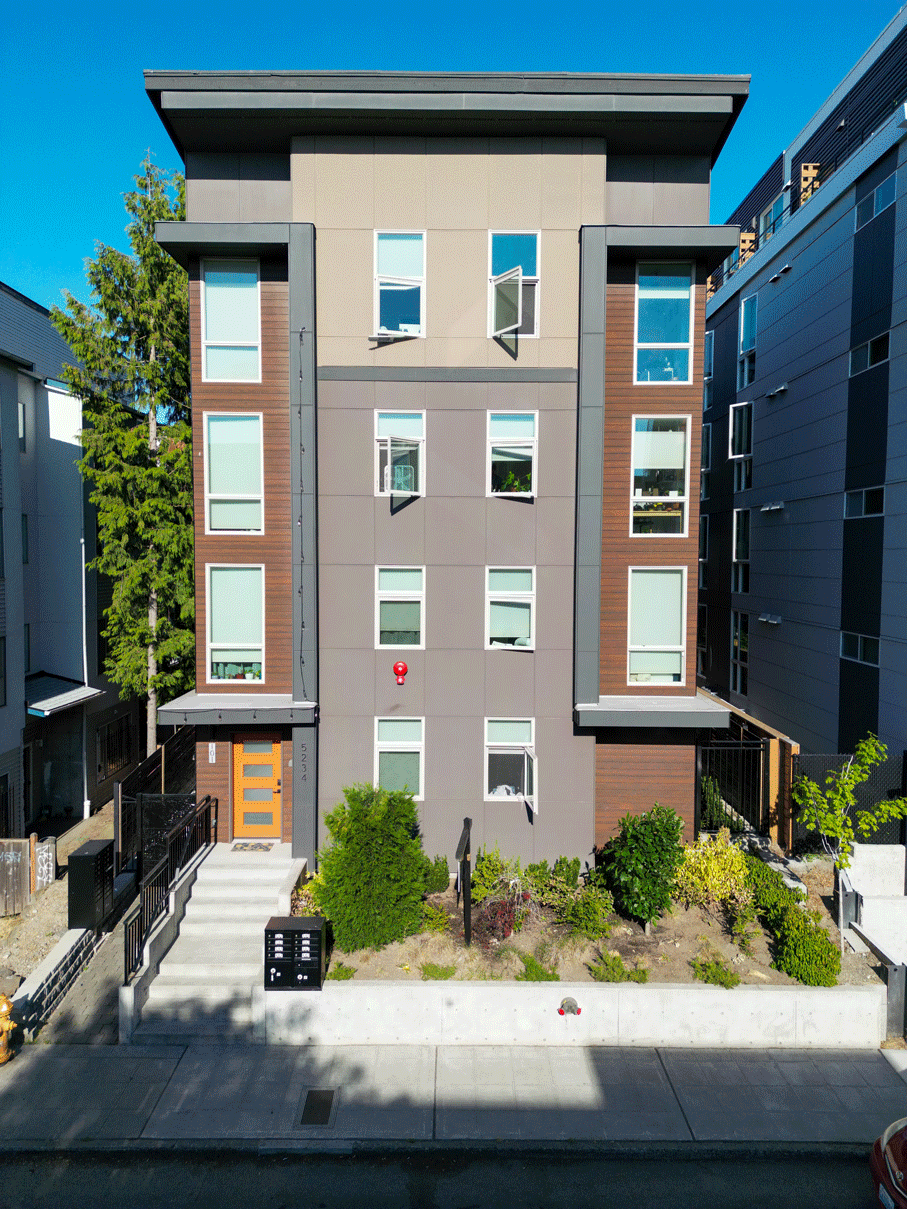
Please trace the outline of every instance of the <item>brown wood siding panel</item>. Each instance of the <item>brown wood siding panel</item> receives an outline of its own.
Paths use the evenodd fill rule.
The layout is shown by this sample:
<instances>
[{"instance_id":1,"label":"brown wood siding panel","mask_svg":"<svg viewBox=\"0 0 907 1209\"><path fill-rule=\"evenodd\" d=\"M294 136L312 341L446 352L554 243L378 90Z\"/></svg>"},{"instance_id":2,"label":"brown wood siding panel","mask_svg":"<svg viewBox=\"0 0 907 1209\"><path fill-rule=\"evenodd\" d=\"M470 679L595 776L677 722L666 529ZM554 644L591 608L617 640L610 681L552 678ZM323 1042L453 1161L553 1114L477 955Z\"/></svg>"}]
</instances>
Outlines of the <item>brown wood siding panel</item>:
<instances>
[{"instance_id":1,"label":"brown wood siding panel","mask_svg":"<svg viewBox=\"0 0 907 1209\"><path fill-rule=\"evenodd\" d=\"M697 615L699 486L702 402L702 349L705 315L705 286L696 287L693 384L680 386L651 386L634 383L635 286L627 284L608 284L607 305L603 503L602 508L602 533L600 694L606 695L695 695L695 644ZM632 415L682 415L691 416L690 491L688 537L630 537ZM686 682L684 686L627 684L628 604L628 569L632 566L687 566Z\"/></svg>"},{"instance_id":2,"label":"brown wood siding panel","mask_svg":"<svg viewBox=\"0 0 907 1209\"><path fill-rule=\"evenodd\" d=\"M216 761L213 765L209 761L209 739L196 742L196 766L197 794L201 797L209 794L218 799L218 817L217 838L218 842L229 842L232 838L232 777L231 773L232 751L232 744L229 738L223 738L223 732L218 732L218 737L213 740L216 744Z\"/></svg>"},{"instance_id":3,"label":"brown wood siding panel","mask_svg":"<svg viewBox=\"0 0 907 1209\"><path fill-rule=\"evenodd\" d=\"M262 382L243 384L203 383L201 372L200 287L197 270L190 281L190 331L193 354L193 428L194 466L197 690L203 692L275 693L292 691L292 659L291 514L288 363L289 353L288 288L284 269L263 264L261 291L262 333ZM203 456L203 412L261 412L263 416L264 452L264 535L205 535ZM205 592L205 568L207 564L263 564L265 568L265 680L259 681L207 683L206 648L207 616Z\"/></svg>"},{"instance_id":4,"label":"brown wood siding panel","mask_svg":"<svg viewBox=\"0 0 907 1209\"><path fill-rule=\"evenodd\" d=\"M694 822L695 741L692 735L675 743L659 742L657 732L652 732L651 741L641 743L636 735L628 735L625 743L596 741L596 773L595 845L599 847L619 832L618 820L627 813L638 814L651 809L656 804L671 808L684 820L684 839L691 840Z\"/></svg>"}]
</instances>

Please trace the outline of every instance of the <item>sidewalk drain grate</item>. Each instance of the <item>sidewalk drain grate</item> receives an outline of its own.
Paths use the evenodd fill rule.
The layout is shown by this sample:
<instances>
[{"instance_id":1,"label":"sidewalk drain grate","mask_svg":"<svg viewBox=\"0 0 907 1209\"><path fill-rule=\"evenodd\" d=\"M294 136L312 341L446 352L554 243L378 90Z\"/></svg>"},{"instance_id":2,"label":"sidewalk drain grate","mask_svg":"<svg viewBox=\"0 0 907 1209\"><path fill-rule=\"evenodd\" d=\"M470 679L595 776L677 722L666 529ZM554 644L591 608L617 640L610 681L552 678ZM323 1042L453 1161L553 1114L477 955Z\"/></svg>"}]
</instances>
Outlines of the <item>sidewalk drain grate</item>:
<instances>
[{"instance_id":1,"label":"sidewalk drain grate","mask_svg":"<svg viewBox=\"0 0 907 1209\"><path fill-rule=\"evenodd\" d=\"M310 1090L305 1093L303 1110L300 1122L301 1126L326 1126L332 1124L332 1115L335 1092L331 1090Z\"/></svg>"}]
</instances>

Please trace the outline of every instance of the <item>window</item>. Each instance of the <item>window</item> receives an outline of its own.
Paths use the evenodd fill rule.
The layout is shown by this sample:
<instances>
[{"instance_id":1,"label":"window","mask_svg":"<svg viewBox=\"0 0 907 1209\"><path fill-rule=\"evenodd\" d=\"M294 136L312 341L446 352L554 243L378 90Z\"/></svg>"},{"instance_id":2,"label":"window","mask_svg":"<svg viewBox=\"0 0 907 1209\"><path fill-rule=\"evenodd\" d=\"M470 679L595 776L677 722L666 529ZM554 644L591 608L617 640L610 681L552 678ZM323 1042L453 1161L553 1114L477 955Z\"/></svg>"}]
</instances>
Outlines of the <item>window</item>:
<instances>
[{"instance_id":1,"label":"window","mask_svg":"<svg viewBox=\"0 0 907 1209\"><path fill-rule=\"evenodd\" d=\"M710 471L703 470L701 473L701 477L700 500L706 500L709 498L710 488Z\"/></svg>"},{"instance_id":2,"label":"window","mask_svg":"<svg viewBox=\"0 0 907 1209\"><path fill-rule=\"evenodd\" d=\"M424 445L425 417L424 412L375 412L376 452L375 456L376 494L424 495Z\"/></svg>"},{"instance_id":3,"label":"window","mask_svg":"<svg viewBox=\"0 0 907 1209\"><path fill-rule=\"evenodd\" d=\"M385 646L424 649L424 567L376 567L376 624L375 647Z\"/></svg>"},{"instance_id":4,"label":"window","mask_svg":"<svg viewBox=\"0 0 907 1209\"><path fill-rule=\"evenodd\" d=\"M24 661L24 670L27 674L31 669L30 646L30 623L24 623L23 647Z\"/></svg>"},{"instance_id":5,"label":"window","mask_svg":"<svg viewBox=\"0 0 907 1209\"><path fill-rule=\"evenodd\" d=\"M537 413L488 413L488 495L530 496L535 494L537 439Z\"/></svg>"},{"instance_id":6,"label":"window","mask_svg":"<svg viewBox=\"0 0 907 1209\"><path fill-rule=\"evenodd\" d=\"M534 625L535 613L534 568L503 568L487 567L486 572L486 649L505 648L534 649Z\"/></svg>"},{"instance_id":7,"label":"window","mask_svg":"<svg viewBox=\"0 0 907 1209\"><path fill-rule=\"evenodd\" d=\"M538 286L539 234L535 232L489 232L489 336L497 338L505 335L534 336L538 335Z\"/></svg>"},{"instance_id":8,"label":"window","mask_svg":"<svg viewBox=\"0 0 907 1209\"><path fill-rule=\"evenodd\" d=\"M734 491L748 490L752 484L752 438L753 406L752 402L732 405L730 411L729 438L729 457L735 461L734 474Z\"/></svg>"},{"instance_id":9,"label":"window","mask_svg":"<svg viewBox=\"0 0 907 1209\"><path fill-rule=\"evenodd\" d=\"M257 382L261 380L260 350L260 291L258 262L242 260L214 260L202 262L203 380L211 382Z\"/></svg>"},{"instance_id":10,"label":"window","mask_svg":"<svg viewBox=\"0 0 907 1209\"><path fill-rule=\"evenodd\" d=\"M696 641L697 655L697 675L705 675L705 671L707 652L707 606L699 603L697 615L697 637Z\"/></svg>"},{"instance_id":11,"label":"window","mask_svg":"<svg viewBox=\"0 0 907 1209\"><path fill-rule=\"evenodd\" d=\"M628 683L681 684L685 682L686 568L629 568L629 624Z\"/></svg>"},{"instance_id":12,"label":"window","mask_svg":"<svg viewBox=\"0 0 907 1209\"><path fill-rule=\"evenodd\" d=\"M879 666L879 655L880 643L877 637L856 634L842 631L840 653L842 658L874 666Z\"/></svg>"},{"instance_id":13,"label":"window","mask_svg":"<svg viewBox=\"0 0 907 1209\"><path fill-rule=\"evenodd\" d=\"M710 469L711 459L711 424L703 424L701 431L701 468L704 472Z\"/></svg>"},{"instance_id":14,"label":"window","mask_svg":"<svg viewBox=\"0 0 907 1209\"><path fill-rule=\"evenodd\" d=\"M889 359L889 333L887 332L852 349L850 355L849 375L853 376Z\"/></svg>"},{"instance_id":15,"label":"window","mask_svg":"<svg viewBox=\"0 0 907 1209\"><path fill-rule=\"evenodd\" d=\"M704 368L703 411L707 410L712 404L714 361L714 331L705 331L704 340Z\"/></svg>"},{"instance_id":16,"label":"window","mask_svg":"<svg viewBox=\"0 0 907 1209\"><path fill-rule=\"evenodd\" d=\"M683 535L687 532L689 417L646 417L634 416L633 421L632 446L632 488L631 533L641 535Z\"/></svg>"},{"instance_id":17,"label":"window","mask_svg":"<svg viewBox=\"0 0 907 1209\"><path fill-rule=\"evenodd\" d=\"M26 514L22 514L21 519L22 541L22 560L23 564L29 564L29 545L28 518Z\"/></svg>"},{"instance_id":18,"label":"window","mask_svg":"<svg viewBox=\"0 0 907 1209\"><path fill-rule=\"evenodd\" d=\"M242 680L264 680L264 568L260 566L209 566L207 591L209 681Z\"/></svg>"},{"instance_id":19,"label":"window","mask_svg":"<svg viewBox=\"0 0 907 1209\"><path fill-rule=\"evenodd\" d=\"M21 386L20 389L20 396L18 400L18 430L19 446L20 452L26 452L26 411L25 400L21 396Z\"/></svg>"},{"instance_id":20,"label":"window","mask_svg":"<svg viewBox=\"0 0 907 1209\"><path fill-rule=\"evenodd\" d=\"M6 679L6 637L0 637L0 706L5 706L7 702Z\"/></svg>"},{"instance_id":21,"label":"window","mask_svg":"<svg viewBox=\"0 0 907 1209\"><path fill-rule=\"evenodd\" d=\"M878 185L874 191L856 205L856 230L860 229L889 206L894 203L896 195L896 173L893 173Z\"/></svg>"},{"instance_id":22,"label":"window","mask_svg":"<svg viewBox=\"0 0 907 1209\"><path fill-rule=\"evenodd\" d=\"M706 579L708 552L709 522L709 517L705 514L701 514L699 520L699 588L703 589L707 587Z\"/></svg>"},{"instance_id":23,"label":"window","mask_svg":"<svg viewBox=\"0 0 907 1209\"><path fill-rule=\"evenodd\" d=\"M649 264L639 264L638 273L636 319L636 382L686 383L691 381L692 321L692 267L687 264Z\"/></svg>"},{"instance_id":24,"label":"window","mask_svg":"<svg viewBox=\"0 0 907 1209\"><path fill-rule=\"evenodd\" d=\"M731 612L731 691L746 696L748 691L748 629L749 615L736 611Z\"/></svg>"},{"instance_id":25,"label":"window","mask_svg":"<svg viewBox=\"0 0 907 1209\"><path fill-rule=\"evenodd\" d=\"M526 803L534 813L538 812L537 797L536 759L534 745L534 719L486 719L485 766L485 800L496 800L502 798L515 798Z\"/></svg>"},{"instance_id":26,"label":"window","mask_svg":"<svg viewBox=\"0 0 907 1209\"><path fill-rule=\"evenodd\" d=\"M734 462L734 492L740 492L752 488L752 458L743 458Z\"/></svg>"},{"instance_id":27,"label":"window","mask_svg":"<svg viewBox=\"0 0 907 1209\"><path fill-rule=\"evenodd\" d=\"M750 526L750 509L735 509L734 514L732 580L732 592L749 593Z\"/></svg>"},{"instance_id":28,"label":"window","mask_svg":"<svg viewBox=\"0 0 907 1209\"><path fill-rule=\"evenodd\" d=\"M416 800L423 800L423 747L424 718L397 718L387 719L377 718L375 729L375 783L385 790L410 792Z\"/></svg>"},{"instance_id":29,"label":"window","mask_svg":"<svg viewBox=\"0 0 907 1209\"><path fill-rule=\"evenodd\" d=\"M757 294L742 300L740 308L740 332L737 391L744 389L755 379L755 355L757 332Z\"/></svg>"},{"instance_id":30,"label":"window","mask_svg":"<svg viewBox=\"0 0 907 1209\"><path fill-rule=\"evenodd\" d=\"M375 231L375 269L374 302L375 330L376 338L401 338L425 335L425 282L424 259L425 233L408 231L393 232Z\"/></svg>"},{"instance_id":31,"label":"window","mask_svg":"<svg viewBox=\"0 0 907 1209\"><path fill-rule=\"evenodd\" d=\"M781 224L784 211L784 194L782 193L763 211L759 218L759 233L760 243L770 238Z\"/></svg>"},{"instance_id":32,"label":"window","mask_svg":"<svg viewBox=\"0 0 907 1209\"><path fill-rule=\"evenodd\" d=\"M877 487L868 489L846 492L844 517L848 519L884 514L884 487Z\"/></svg>"},{"instance_id":33,"label":"window","mask_svg":"<svg viewBox=\"0 0 907 1209\"><path fill-rule=\"evenodd\" d=\"M263 461L262 416L258 414L209 414L204 415L206 519L206 533L260 533L264 532L263 515Z\"/></svg>"},{"instance_id":34,"label":"window","mask_svg":"<svg viewBox=\"0 0 907 1209\"><path fill-rule=\"evenodd\" d=\"M129 715L124 715L98 728L97 735L97 763L98 773L97 778L99 782L106 780L115 773L129 766L133 759L132 738L132 730Z\"/></svg>"}]
</instances>

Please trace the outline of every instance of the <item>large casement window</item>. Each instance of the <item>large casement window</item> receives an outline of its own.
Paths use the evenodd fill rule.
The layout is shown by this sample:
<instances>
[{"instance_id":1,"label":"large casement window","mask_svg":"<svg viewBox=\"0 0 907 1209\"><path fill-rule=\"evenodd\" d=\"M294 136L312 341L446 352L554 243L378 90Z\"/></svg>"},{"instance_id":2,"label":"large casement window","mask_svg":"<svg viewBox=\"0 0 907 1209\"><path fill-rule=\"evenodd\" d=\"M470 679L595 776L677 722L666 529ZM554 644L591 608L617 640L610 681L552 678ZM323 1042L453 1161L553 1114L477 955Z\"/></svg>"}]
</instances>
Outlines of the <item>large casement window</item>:
<instances>
[{"instance_id":1,"label":"large casement window","mask_svg":"<svg viewBox=\"0 0 907 1209\"><path fill-rule=\"evenodd\" d=\"M263 450L261 414L204 414L206 533L263 533Z\"/></svg>"},{"instance_id":2,"label":"large casement window","mask_svg":"<svg viewBox=\"0 0 907 1209\"><path fill-rule=\"evenodd\" d=\"M498 413L488 412L488 450L487 495L508 495L531 496L536 495L537 413Z\"/></svg>"},{"instance_id":3,"label":"large casement window","mask_svg":"<svg viewBox=\"0 0 907 1209\"><path fill-rule=\"evenodd\" d=\"M757 294L741 300L740 309L740 329L737 390L745 389L755 378L755 355L757 332Z\"/></svg>"},{"instance_id":4,"label":"large casement window","mask_svg":"<svg viewBox=\"0 0 907 1209\"><path fill-rule=\"evenodd\" d=\"M856 211L856 218L855 229L858 230L896 201L896 173L893 173L878 185L872 193L857 204Z\"/></svg>"},{"instance_id":5,"label":"large casement window","mask_svg":"<svg viewBox=\"0 0 907 1209\"><path fill-rule=\"evenodd\" d=\"M534 337L538 334L539 232L489 232L489 336L498 338L509 335Z\"/></svg>"},{"instance_id":6,"label":"large casement window","mask_svg":"<svg viewBox=\"0 0 907 1209\"><path fill-rule=\"evenodd\" d=\"M425 413L421 412L375 412L375 433L376 449L375 458L376 494L424 495L424 478Z\"/></svg>"},{"instance_id":7,"label":"large casement window","mask_svg":"<svg viewBox=\"0 0 907 1209\"><path fill-rule=\"evenodd\" d=\"M681 536L687 532L688 482L690 418L686 416L634 416L632 436L632 483L631 534L658 536L674 535Z\"/></svg>"},{"instance_id":8,"label":"large casement window","mask_svg":"<svg viewBox=\"0 0 907 1209\"><path fill-rule=\"evenodd\" d=\"M714 364L714 330L705 331L704 338L703 374L704 378L703 391L703 411L708 410L712 403Z\"/></svg>"},{"instance_id":9,"label":"large casement window","mask_svg":"<svg viewBox=\"0 0 907 1209\"><path fill-rule=\"evenodd\" d=\"M375 231L374 331L377 338L400 338L425 336L425 233L408 231Z\"/></svg>"},{"instance_id":10,"label":"large casement window","mask_svg":"<svg viewBox=\"0 0 907 1209\"><path fill-rule=\"evenodd\" d=\"M264 680L264 566L232 566L208 565L207 571L208 681L245 680Z\"/></svg>"},{"instance_id":11,"label":"large casement window","mask_svg":"<svg viewBox=\"0 0 907 1209\"><path fill-rule=\"evenodd\" d=\"M375 756L374 767L375 783L387 791L408 791L417 800L424 799L423 780L424 718L377 718L375 724Z\"/></svg>"},{"instance_id":12,"label":"large casement window","mask_svg":"<svg viewBox=\"0 0 907 1209\"><path fill-rule=\"evenodd\" d=\"M203 260L202 265L202 308L203 380L211 382L261 382L260 334L260 293L259 266L256 261L234 260Z\"/></svg>"},{"instance_id":13,"label":"large casement window","mask_svg":"<svg viewBox=\"0 0 907 1209\"><path fill-rule=\"evenodd\" d=\"M641 263L638 268L636 319L636 383L690 383L692 370L693 294L692 267L688 264L658 263Z\"/></svg>"},{"instance_id":14,"label":"large casement window","mask_svg":"<svg viewBox=\"0 0 907 1209\"><path fill-rule=\"evenodd\" d=\"M485 800L497 800L501 798L515 798L528 804L534 813L538 813L537 796L536 758L534 743L534 719L485 719Z\"/></svg>"},{"instance_id":15,"label":"large casement window","mask_svg":"<svg viewBox=\"0 0 907 1209\"><path fill-rule=\"evenodd\" d=\"M499 648L534 649L535 619L535 568L508 567L504 568L486 567L486 649Z\"/></svg>"},{"instance_id":16,"label":"large casement window","mask_svg":"<svg viewBox=\"0 0 907 1209\"><path fill-rule=\"evenodd\" d=\"M686 568L682 567L629 568L628 684L685 684Z\"/></svg>"},{"instance_id":17,"label":"large casement window","mask_svg":"<svg viewBox=\"0 0 907 1209\"><path fill-rule=\"evenodd\" d=\"M753 402L732 405L730 409L729 436L729 456L734 462L734 491L738 492L752 487L753 417Z\"/></svg>"},{"instance_id":18,"label":"large casement window","mask_svg":"<svg viewBox=\"0 0 907 1209\"><path fill-rule=\"evenodd\" d=\"M750 531L750 509L734 509L733 539L732 592L749 593Z\"/></svg>"},{"instance_id":19,"label":"large casement window","mask_svg":"<svg viewBox=\"0 0 907 1209\"><path fill-rule=\"evenodd\" d=\"M424 567L376 567L376 628L375 647L385 646L424 649Z\"/></svg>"},{"instance_id":20,"label":"large casement window","mask_svg":"<svg viewBox=\"0 0 907 1209\"><path fill-rule=\"evenodd\" d=\"M749 614L732 610L731 617L731 691L746 696L748 691L748 632Z\"/></svg>"}]
</instances>

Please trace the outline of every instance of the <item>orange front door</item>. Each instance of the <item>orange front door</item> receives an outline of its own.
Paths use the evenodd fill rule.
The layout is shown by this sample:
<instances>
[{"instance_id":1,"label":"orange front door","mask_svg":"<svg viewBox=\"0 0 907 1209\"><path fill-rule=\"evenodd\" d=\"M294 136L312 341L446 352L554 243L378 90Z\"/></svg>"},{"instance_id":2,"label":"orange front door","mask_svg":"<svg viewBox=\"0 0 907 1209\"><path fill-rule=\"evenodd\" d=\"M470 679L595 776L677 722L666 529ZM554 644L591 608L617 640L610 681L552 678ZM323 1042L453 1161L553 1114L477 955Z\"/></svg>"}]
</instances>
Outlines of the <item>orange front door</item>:
<instances>
[{"instance_id":1,"label":"orange front door","mask_svg":"<svg viewBox=\"0 0 907 1209\"><path fill-rule=\"evenodd\" d=\"M281 838L281 737L257 734L233 737L233 833L236 838L268 837Z\"/></svg>"}]
</instances>

